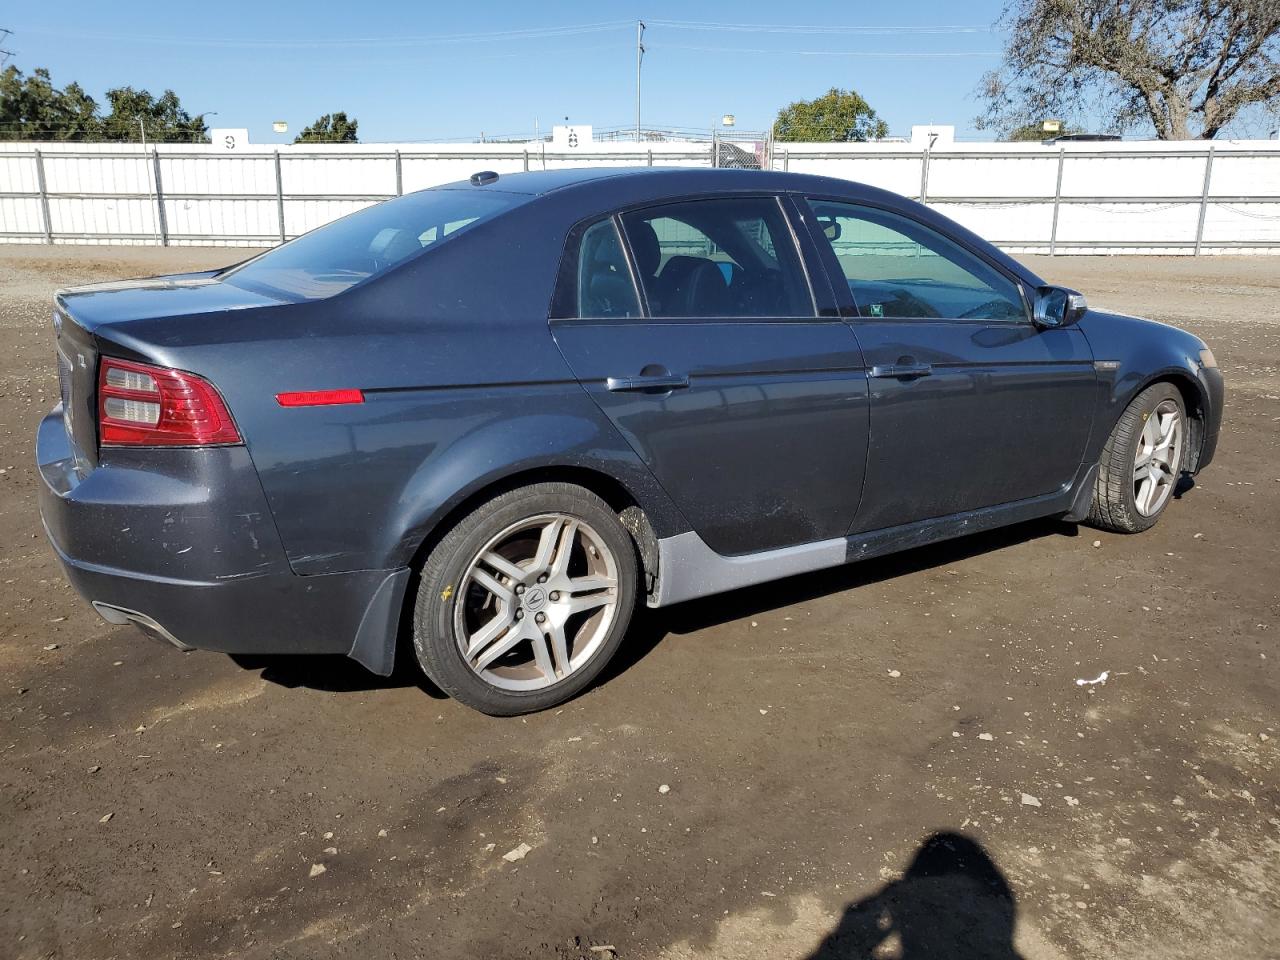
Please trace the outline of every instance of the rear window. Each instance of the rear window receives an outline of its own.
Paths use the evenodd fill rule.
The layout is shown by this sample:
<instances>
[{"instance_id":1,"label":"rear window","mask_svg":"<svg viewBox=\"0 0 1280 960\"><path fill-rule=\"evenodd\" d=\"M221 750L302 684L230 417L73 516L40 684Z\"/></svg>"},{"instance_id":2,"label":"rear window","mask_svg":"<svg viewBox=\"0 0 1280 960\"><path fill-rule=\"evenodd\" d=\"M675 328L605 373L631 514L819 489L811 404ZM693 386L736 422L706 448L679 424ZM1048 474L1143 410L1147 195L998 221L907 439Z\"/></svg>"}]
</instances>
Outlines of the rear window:
<instances>
[{"instance_id":1,"label":"rear window","mask_svg":"<svg viewBox=\"0 0 1280 960\"><path fill-rule=\"evenodd\" d=\"M490 218L529 199L527 195L473 190L427 190L371 206L303 235L220 275L221 280L269 295L301 300L320 299L335 295L390 268L467 227Z\"/></svg>"}]
</instances>

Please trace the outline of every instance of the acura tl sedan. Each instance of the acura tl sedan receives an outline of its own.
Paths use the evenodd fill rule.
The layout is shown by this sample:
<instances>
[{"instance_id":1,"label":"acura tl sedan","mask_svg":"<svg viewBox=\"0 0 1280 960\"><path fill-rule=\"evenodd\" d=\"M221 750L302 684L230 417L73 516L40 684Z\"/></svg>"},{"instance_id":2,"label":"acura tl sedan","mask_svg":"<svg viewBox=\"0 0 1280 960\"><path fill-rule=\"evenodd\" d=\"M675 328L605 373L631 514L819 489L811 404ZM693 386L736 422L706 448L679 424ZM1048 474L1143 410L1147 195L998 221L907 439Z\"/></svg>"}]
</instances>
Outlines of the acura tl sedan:
<instances>
[{"instance_id":1,"label":"acura tl sedan","mask_svg":"<svg viewBox=\"0 0 1280 960\"><path fill-rule=\"evenodd\" d=\"M228 269L74 288L57 294L54 315L62 401L38 427L44 526L74 586L109 623L132 624L179 647L241 653L343 653L384 676L407 655L446 693L490 715L516 715L560 703L588 686L622 644L637 604L659 607L1037 517L1056 516L1130 533L1155 524L1181 482L1211 462L1219 434L1224 384L1211 351L1194 335L1155 322L1089 309L1079 293L1051 285L965 228L901 196L842 180L760 171L613 168L502 175L487 172L370 207Z\"/></svg>"}]
</instances>

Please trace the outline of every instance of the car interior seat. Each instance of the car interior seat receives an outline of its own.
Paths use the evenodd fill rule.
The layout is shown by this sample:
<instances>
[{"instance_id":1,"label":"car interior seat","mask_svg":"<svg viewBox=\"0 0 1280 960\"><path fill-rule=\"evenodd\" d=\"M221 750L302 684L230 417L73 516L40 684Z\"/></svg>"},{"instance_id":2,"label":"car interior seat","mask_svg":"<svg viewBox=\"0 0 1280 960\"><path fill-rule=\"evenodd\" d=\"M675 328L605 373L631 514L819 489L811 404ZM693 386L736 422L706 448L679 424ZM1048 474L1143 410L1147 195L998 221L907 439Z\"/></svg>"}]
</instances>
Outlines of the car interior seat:
<instances>
[{"instance_id":1,"label":"car interior seat","mask_svg":"<svg viewBox=\"0 0 1280 960\"><path fill-rule=\"evenodd\" d=\"M663 305L663 314L669 316L726 316L732 313L731 300L723 272L715 262L707 258L681 255L672 257L662 269L657 285Z\"/></svg>"}]
</instances>

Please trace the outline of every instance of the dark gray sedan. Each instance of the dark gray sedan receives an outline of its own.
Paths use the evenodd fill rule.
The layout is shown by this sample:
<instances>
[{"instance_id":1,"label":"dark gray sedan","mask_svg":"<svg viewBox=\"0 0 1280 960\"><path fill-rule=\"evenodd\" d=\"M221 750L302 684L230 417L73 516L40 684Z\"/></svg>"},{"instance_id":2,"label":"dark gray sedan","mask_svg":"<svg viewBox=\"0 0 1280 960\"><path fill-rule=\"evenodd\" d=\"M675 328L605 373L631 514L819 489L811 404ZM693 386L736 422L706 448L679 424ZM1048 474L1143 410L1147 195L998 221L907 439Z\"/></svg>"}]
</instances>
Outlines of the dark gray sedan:
<instances>
[{"instance_id":1,"label":"dark gray sedan","mask_svg":"<svg viewBox=\"0 0 1280 960\"><path fill-rule=\"evenodd\" d=\"M1182 479L1209 464L1217 442L1224 387L1211 351L1195 336L1162 324L1093 310L945 217L896 195L841 180L757 171L596 169L473 178L376 205L228 269L77 288L59 293L54 313L62 402L38 428L45 527L76 589L111 623L131 623L180 647L247 653L345 653L381 675L407 654L447 693L489 714L517 714L557 704L586 687L623 642L636 603L661 606L1050 514L1131 533L1155 524Z\"/></svg>"}]
</instances>

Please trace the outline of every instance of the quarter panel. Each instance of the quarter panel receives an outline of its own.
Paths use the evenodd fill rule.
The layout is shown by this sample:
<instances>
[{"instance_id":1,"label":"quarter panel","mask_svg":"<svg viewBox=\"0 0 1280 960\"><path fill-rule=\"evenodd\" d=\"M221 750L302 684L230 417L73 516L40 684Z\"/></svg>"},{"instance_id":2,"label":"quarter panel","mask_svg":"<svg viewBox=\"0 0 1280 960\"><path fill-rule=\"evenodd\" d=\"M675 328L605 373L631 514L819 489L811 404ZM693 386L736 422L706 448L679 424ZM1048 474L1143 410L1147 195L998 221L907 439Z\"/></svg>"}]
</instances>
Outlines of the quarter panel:
<instances>
[{"instance_id":1,"label":"quarter panel","mask_svg":"<svg viewBox=\"0 0 1280 960\"><path fill-rule=\"evenodd\" d=\"M301 574L363 568L387 568L407 564L435 523L468 495L508 475L539 467L571 466L597 470L619 480L648 512L655 528L671 533L682 526L647 472L576 383L553 382L371 392L363 405L281 411L273 431L270 459L255 447L255 457L293 569Z\"/></svg>"}]
</instances>

